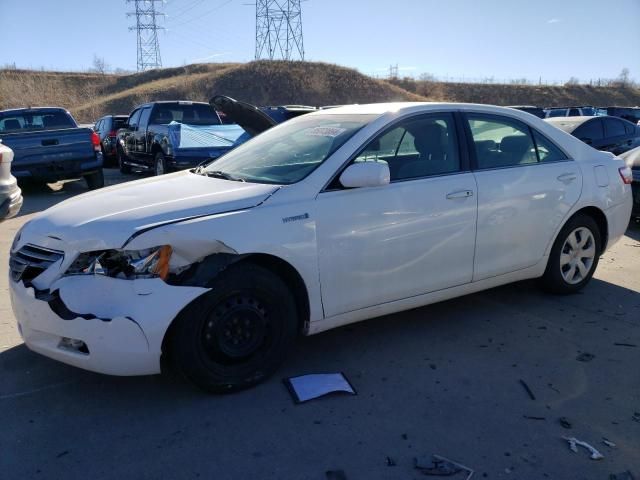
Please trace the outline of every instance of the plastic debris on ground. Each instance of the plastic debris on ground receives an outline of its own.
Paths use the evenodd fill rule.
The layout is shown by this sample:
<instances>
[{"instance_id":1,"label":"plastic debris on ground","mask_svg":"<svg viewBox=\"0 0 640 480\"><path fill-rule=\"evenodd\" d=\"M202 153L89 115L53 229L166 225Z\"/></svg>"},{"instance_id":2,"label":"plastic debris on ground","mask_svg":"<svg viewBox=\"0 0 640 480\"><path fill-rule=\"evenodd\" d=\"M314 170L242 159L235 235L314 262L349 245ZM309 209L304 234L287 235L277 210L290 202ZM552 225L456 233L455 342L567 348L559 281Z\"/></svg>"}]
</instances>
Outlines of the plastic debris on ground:
<instances>
[{"instance_id":1,"label":"plastic debris on ground","mask_svg":"<svg viewBox=\"0 0 640 480\"><path fill-rule=\"evenodd\" d=\"M352 395L357 395L354 388L342 373L329 373L327 374L312 374L288 378L284 382L294 399L295 403L301 403L333 393L346 393Z\"/></svg>"},{"instance_id":2,"label":"plastic debris on ground","mask_svg":"<svg viewBox=\"0 0 640 480\"><path fill-rule=\"evenodd\" d=\"M604 458L604 457L597 449L586 442L580 440L574 437L561 437L569 443L569 447L574 453L578 453L578 445L588 450L590 454L590 458L593 460L600 460Z\"/></svg>"},{"instance_id":3,"label":"plastic debris on ground","mask_svg":"<svg viewBox=\"0 0 640 480\"><path fill-rule=\"evenodd\" d=\"M559 424L564 428L567 429L571 429L572 427L572 423L565 417L560 417L558 420Z\"/></svg>"},{"instance_id":4,"label":"plastic debris on ground","mask_svg":"<svg viewBox=\"0 0 640 480\"><path fill-rule=\"evenodd\" d=\"M346 474L341 470L332 470L326 472L326 479L329 480L347 480Z\"/></svg>"},{"instance_id":5,"label":"plastic debris on ground","mask_svg":"<svg viewBox=\"0 0 640 480\"><path fill-rule=\"evenodd\" d=\"M579 354L575 359L581 362L589 362L595 358L595 355L592 354L587 352L586 352Z\"/></svg>"},{"instance_id":6,"label":"plastic debris on ground","mask_svg":"<svg viewBox=\"0 0 640 480\"><path fill-rule=\"evenodd\" d=\"M429 458L425 457L415 458L415 468L423 474L430 476L452 476L462 472L468 473L465 480L469 480L474 474L474 470L454 461L438 455L433 455Z\"/></svg>"}]
</instances>

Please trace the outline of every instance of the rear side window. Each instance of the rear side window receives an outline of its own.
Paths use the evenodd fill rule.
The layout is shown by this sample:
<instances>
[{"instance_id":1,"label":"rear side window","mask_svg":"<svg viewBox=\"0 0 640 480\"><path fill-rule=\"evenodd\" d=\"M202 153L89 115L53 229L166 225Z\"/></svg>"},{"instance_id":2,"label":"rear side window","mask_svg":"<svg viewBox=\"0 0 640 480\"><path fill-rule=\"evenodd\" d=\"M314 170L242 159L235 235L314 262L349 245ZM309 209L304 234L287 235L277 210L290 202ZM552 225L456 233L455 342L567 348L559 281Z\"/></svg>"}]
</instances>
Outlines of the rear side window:
<instances>
[{"instance_id":1,"label":"rear side window","mask_svg":"<svg viewBox=\"0 0 640 480\"><path fill-rule=\"evenodd\" d=\"M607 137L625 136L625 129L624 124L622 121L614 119L605 119L605 132Z\"/></svg>"},{"instance_id":2,"label":"rear side window","mask_svg":"<svg viewBox=\"0 0 640 480\"><path fill-rule=\"evenodd\" d=\"M581 114L580 110L576 108L573 108L569 110L569 115L567 116L581 116Z\"/></svg>"},{"instance_id":3,"label":"rear side window","mask_svg":"<svg viewBox=\"0 0 640 480\"><path fill-rule=\"evenodd\" d=\"M468 121L474 145L478 168L483 169L497 168L537 163L535 145L528 126L517 121L503 117L478 115L468 115Z\"/></svg>"},{"instance_id":4,"label":"rear side window","mask_svg":"<svg viewBox=\"0 0 640 480\"><path fill-rule=\"evenodd\" d=\"M210 105L186 102L182 103L158 103L153 110L153 114L150 123L155 124L168 124L172 122L176 122L194 125L218 125L221 123L219 117Z\"/></svg>"},{"instance_id":5,"label":"rear side window","mask_svg":"<svg viewBox=\"0 0 640 480\"><path fill-rule=\"evenodd\" d=\"M0 132L13 132L54 129L75 128L76 126L72 120L65 112L59 111L52 111L48 112L27 112L8 114L0 118Z\"/></svg>"},{"instance_id":6,"label":"rear side window","mask_svg":"<svg viewBox=\"0 0 640 480\"><path fill-rule=\"evenodd\" d=\"M567 160L567 156L549 140L544 137L539 133L533 129L533 134L537 149L539 162L554 162Z\"/></svg>"},{"instance_id":7,"label":"rear side window","mask_svg":"<svg viewBox=\"0 0 640 480\"><path fill-rule=\"evenodd\" d=\"M127 119L125 118L114 118L113 121L113 125L112 129L115 130L116 130L120 129L124 127L127 121Z\"/></svg>"},{"instance_id":8,"label":"rear side window","mask_svg":"<svg viewBox=\"0 0 640 480\"><path fill-rule=\"evenodd\" d=\"M562 117L566 116L566 110L564 109L554 109L549 111L547 117L549 118L558 117Z\"/></svg>"},{"instance_id":9,"label":"rear side window","mask_svg":"<svg viewBox=\"0 0 640 480\"><path fill-rule=\"evenodd\" d=\"M147 108L142 109L141 117L140 118L139 125L146 126L148 125L150 116L151 114L151 107L147 107Z\"/></svg>"},{"instance_id":10,"label":"rear side window","mask_svg":"<svg viewBox=\"0 0 640 480\"><path fill-rule=\"evenodd\" d=\"M141 112L141 110L137 110L130 116L129 123L129 124L132 129L137 127L138 126Z\"/></svg>"},{"instance_id":11,"label":"rear side window","mask_svg":"<svg viewBox=\"0 0 640 480\"><path fill-rule=\"evenodd\" d=\"M604 138L604 134L602 125L602 121L599 119L595 119L586 122L579 127L573 132L573 136L574 136L583 141L587 141L591 142L598 141Z\"/></svg>"},{"instance_id":12,"label":"rear side window","mask_svg":"<svg viewBox=\"0 0 640 480\"><path fill-rule=\"evenodd\" d=\"M458 153L454 121L451 114L434 114L416 117L403 121L397 126L379 136L370 142L354 161L358 162L373 161L383 161L388 164L391 176L391 181L398 181L452 173L460 171L460 159Z\"/></svg>"}]
</instances>

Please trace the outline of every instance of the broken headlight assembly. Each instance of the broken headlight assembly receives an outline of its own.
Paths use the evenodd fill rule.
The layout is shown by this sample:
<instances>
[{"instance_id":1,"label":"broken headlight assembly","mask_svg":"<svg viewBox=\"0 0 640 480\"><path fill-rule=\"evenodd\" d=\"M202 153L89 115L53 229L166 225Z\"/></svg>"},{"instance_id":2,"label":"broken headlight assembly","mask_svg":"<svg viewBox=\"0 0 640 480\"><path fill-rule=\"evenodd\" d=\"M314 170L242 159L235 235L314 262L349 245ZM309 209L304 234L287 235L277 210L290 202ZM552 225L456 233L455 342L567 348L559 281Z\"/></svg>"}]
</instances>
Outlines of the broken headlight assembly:
<instances>
[{"instance_id":1,"label":"broken headlight assembly","mask_svg":"<svg viewBox=\"0 0 640 480\"><path fill-rule=\"evenodd\" d=\"M102 275L115 278L132 280L138 278L160 278L165 280L169 273L169 262L172 252L171 246L166 245L142 250L110 250L81 253L66 271L64 276L77 275Z\"/></svg>"}]
</instances>

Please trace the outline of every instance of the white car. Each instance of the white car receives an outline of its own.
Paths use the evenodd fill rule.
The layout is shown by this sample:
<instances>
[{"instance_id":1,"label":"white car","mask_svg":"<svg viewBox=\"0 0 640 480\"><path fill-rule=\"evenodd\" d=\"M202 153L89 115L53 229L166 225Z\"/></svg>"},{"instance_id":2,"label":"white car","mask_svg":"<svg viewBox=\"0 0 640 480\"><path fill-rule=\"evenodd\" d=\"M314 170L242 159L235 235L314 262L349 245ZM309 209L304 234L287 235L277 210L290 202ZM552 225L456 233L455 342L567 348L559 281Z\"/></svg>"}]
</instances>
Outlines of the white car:
<instances>
[{"instance_id":1,"label":"white car","mask_svg":"<svg viewBox=\"0 0 640 480\"><path fill-rule=\"evenodd\" d=\"M0 222L13 217L17 215L23 203L23 199L22 194L16 179L11 173L11 164L13 160L14 154L12 149L3 144L0 138Z\"/></svg>"},{"instance_id":2,"label":"white car","mask_svg":"<svg viewBox=\"0 0 640 480\"><path fill-rule=\"evenodd\" d=\"M28 348L62 362L98 372L117 375L159 374L163 357L199 386L214 393L252 386L274 372L298 334L309 335L354 322L409 309L520 280L540 277L545 288L562 294L578 291L591 279L603 251L625 234L632 206L630 169L612 154L600 152L532 115L513 109L478 105L435 103L398 103L339 107L302 116L268 130L214 162L194 170L114 186L67 200L33 218L17 235L10 253L10 296L21 334Z\"/></svg>"}]
</instances>

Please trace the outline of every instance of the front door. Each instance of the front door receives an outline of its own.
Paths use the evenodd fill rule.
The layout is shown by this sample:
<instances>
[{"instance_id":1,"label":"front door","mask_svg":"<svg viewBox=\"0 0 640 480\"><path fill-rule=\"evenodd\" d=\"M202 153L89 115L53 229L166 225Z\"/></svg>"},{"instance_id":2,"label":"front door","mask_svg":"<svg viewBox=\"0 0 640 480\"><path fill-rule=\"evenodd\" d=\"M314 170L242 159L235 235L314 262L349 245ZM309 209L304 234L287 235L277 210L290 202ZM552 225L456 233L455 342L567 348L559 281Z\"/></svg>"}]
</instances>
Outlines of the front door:
<instances>
[{"instance_id":1,"label":"front door","mask_svg":"<svg viewBox=\"0 0 640 480\"><path fill-rule=\"evenodd\" d=\"M406 298L470 282L472 277L476 214L476 181L460 159L454 118L450 113L414 116L387 129L358 154L354 162L387 161L391 174L391 184L379 187L344 189L337 179L317 197L317 239L323 306L328 317L355 310Z\"/></svg>"}]
</instances>

